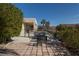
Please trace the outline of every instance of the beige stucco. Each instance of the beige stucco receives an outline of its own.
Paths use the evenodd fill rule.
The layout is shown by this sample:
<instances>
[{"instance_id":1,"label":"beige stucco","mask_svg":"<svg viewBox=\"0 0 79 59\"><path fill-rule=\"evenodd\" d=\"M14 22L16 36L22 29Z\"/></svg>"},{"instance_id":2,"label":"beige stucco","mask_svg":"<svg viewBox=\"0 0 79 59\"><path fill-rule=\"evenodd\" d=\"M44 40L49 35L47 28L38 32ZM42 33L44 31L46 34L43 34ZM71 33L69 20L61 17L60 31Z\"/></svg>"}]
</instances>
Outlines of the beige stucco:
<instances>
[{"instance_id":1,"label":"beige stucco","mask_svg":"<svg viewBox=\"0 0 79 59\"><path fill-rule=\"evenodd\" d=\"M26 24L33 25L33 29L32 32L37 31L38 25L36 19L37 18L24 18L22 26L22 30L21 31L20 36L24 36L26 26L24 25ZM26 32L26 34L27 34L27 33Z\"/></svg>"}]
</instances>

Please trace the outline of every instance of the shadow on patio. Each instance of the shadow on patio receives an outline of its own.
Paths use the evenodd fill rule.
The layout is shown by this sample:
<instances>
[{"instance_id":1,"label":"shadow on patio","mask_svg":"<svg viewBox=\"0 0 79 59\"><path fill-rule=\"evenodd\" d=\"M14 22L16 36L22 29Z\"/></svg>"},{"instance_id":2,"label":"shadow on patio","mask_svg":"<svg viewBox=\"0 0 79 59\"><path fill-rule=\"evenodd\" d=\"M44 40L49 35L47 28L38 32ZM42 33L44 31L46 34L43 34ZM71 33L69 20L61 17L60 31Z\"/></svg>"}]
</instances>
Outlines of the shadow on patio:
<instances>
[{"instance_id":1,"label":"shadow on patio","mask_svg":"<svg viewBox=\"0 0 79 59\"><path fill-rule=\"evenodd\" d=\"M3 49L0 49L0 56L19 56L19 54L15 52L15 51L11 49L5 49L7 48Z\"/></svg>"}]
</instances>

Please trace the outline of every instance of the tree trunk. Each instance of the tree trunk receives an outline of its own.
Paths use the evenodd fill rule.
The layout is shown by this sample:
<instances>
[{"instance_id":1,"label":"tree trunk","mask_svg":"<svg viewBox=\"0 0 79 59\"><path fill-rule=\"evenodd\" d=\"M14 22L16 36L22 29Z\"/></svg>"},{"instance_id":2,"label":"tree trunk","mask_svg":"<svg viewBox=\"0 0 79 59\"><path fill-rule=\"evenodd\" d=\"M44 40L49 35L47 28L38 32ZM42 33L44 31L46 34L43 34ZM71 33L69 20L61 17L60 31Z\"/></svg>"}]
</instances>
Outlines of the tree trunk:
<instances>
[{"instance_id":1,"label":"tree trunk","mask_svg":"<svg viewBox=\"0 0 79 59\"><path fill-rule=\"evenodd\" d=\"M28 33L28 37L30 37L30 33Z\"/></svg>"}]
</instances>

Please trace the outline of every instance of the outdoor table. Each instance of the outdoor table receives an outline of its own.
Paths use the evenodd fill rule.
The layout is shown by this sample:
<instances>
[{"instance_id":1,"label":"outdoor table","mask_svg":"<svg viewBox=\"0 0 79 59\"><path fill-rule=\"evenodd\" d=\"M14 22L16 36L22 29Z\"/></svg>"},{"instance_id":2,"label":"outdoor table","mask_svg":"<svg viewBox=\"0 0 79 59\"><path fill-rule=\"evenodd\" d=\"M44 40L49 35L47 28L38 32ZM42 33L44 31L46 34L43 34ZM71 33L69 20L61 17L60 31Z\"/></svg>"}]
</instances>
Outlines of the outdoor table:
<instances>
[{"instance_id":1,"label":"outdoor table","mask_svg":"<svg viewBox=\"0 0 79 59\"><path fill-rule=\"evenodd\" d=\"M37 44L42 44L42 42L46 43L47 41L47 36L41 36L37 37Z\"/></svg>"}]
</instances>

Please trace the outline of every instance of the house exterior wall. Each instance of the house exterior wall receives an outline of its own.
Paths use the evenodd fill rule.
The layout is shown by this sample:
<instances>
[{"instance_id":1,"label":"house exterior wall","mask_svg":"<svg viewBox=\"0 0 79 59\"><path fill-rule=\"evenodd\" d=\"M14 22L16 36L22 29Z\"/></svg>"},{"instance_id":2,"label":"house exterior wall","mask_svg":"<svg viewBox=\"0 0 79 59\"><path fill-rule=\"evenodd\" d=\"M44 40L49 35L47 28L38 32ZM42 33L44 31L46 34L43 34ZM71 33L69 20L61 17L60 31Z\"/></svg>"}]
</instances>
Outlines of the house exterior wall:
<instances>
[{"instance_id":1,"label":"house exterior wall","mask_svg":"<svg viewBox=\"0 0 79 59\"><path fill-rule=\"evenodd\" d=\"M20 36L24 36L24 24L22 24L22 28L20 34Z\"/></svg>"},{"instance_id":2,"label":"house exterior wall","mask_svg":"<svg viewBox=\"0 0 79 59\"><path fill-rule=\"evenodd\" d=\"M24 36L25 34L25 27L26 29L25 24L28 23L33 22L33 31L31 32L33 32L37 31L38 25L36 19L37 18L24 18L22 26L22 30L21 31L20 36ZM27 34L27 33L26 32L26 34Z\"/></svg>"}]
</instances>

